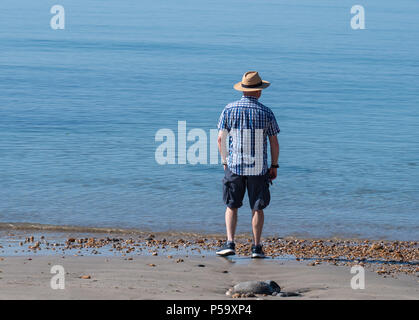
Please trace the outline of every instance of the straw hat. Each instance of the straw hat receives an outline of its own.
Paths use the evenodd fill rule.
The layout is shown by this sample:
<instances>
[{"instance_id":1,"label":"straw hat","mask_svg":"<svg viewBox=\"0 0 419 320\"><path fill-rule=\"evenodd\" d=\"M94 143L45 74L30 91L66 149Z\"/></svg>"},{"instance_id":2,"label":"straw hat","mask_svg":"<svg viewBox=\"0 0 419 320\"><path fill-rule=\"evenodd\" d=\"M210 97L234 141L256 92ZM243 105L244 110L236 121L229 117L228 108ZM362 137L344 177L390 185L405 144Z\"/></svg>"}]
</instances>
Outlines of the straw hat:
<instances>
[{"instance_id":1,"label":"straw hat","mask_svg":"<svg viewBox=\"0 0 419 320\"><path fill-rule=\"evenodd\" d=\"M234 89L240 91L258 91L267 88L270 84L268 81L262 80L257 71L249 71L244 74L242 78L242 81L237 83L234 85Z\"/></svg>"}]
</instances>

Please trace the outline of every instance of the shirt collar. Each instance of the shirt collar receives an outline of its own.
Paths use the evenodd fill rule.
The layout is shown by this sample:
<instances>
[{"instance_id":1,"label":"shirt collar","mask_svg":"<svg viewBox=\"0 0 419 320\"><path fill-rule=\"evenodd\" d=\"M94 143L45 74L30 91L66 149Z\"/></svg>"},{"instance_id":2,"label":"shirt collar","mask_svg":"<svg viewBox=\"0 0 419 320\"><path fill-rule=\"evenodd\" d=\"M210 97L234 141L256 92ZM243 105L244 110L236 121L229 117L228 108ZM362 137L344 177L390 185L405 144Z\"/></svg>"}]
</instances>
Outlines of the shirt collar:
<instances>
[{"instance_id":1,"label":"shirt collar","mask_svg":"<svg viewBox=\"0 0 419 320\"><path fill-rule=\"evenodd\" d=\"M244 96L243 94L242 99L249 99L254 101L258 101L258 98L251 96Z\"/></svg>"}]
</instances>

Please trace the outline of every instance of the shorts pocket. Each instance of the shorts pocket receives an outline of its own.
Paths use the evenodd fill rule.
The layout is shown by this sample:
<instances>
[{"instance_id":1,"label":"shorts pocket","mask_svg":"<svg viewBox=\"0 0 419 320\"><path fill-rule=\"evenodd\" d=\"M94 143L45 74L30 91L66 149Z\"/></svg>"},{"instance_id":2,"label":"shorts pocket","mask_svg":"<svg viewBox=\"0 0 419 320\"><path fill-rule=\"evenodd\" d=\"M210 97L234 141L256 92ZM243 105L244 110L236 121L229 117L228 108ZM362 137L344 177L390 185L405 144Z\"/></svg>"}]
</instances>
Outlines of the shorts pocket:
<instances>
[{"instance_id":1,"label":"shorts pocket","mask_svg":"<svg viewBox=\"0 0 419 320\"><path fill-rule=\"evenodd\" d=\"M223 200L226 205L230 208L240 208L242 205L242 203L244 195L244 190L245 192L244 186L240 186L240 181L231 181L224 177L223 182Z\"/></svg>"},{"instance_id":2,"label":"shorts pocket","mask_svg":"<svg viewBox=\"0 0 419 320\"><path fill-rule=\"evenodd\" d=\"M252 210L262 210L268 206L270 202L269 178L268 176L267 176L266 176L258 180L257 185L253 185L251 189L249 191L249 199Z\"/></svg>"},{"instance_id":3,"label":"shorts pocket","mask_svg":"<svg viewBox=\"0 0 419 320\"><path fill-rule=\"evenodd\" d=\"M228 203L231 198L230 191L230 182L225 178L223 178L223 200L225 204L229 204Z\"/></svg>"}]
</instances>

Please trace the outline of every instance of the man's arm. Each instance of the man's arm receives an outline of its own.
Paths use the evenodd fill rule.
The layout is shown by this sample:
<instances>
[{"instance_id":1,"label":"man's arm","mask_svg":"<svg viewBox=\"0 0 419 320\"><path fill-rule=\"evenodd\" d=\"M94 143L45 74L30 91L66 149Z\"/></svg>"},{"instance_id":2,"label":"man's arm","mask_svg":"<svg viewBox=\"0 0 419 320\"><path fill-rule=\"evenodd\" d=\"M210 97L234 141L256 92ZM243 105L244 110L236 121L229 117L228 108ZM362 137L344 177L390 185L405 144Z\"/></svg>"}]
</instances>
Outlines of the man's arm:
<instances>
[{"instance_id":1,"label":"man's arm","mask_svg":"<svg viewBox=\"0 0 419 320\"><path fill-rule=\"evenodd\" d=\"M226 138L228 134L227 130L219 130L217 141L218 147L218 149L221 155L223 165L225 170L226 168L227 159L226 161L227 154L226 141Z\"/></svg>"},{"instance_id":2,"label":"man's arm","mask_svg":"<svg viewBox=\"0 0 419 320\"><path fill-rule=\"evenodd\" d=\"M278 139L276 135L271 135L273 136L269 136L270 147L271 155L271 163L272 165L276 165L278 164L279 152L279 144ZM274 180L277 176L277 168L272 168L272 166L269 170L269 173L272 180Z\"/></svg>"}]
</instances>

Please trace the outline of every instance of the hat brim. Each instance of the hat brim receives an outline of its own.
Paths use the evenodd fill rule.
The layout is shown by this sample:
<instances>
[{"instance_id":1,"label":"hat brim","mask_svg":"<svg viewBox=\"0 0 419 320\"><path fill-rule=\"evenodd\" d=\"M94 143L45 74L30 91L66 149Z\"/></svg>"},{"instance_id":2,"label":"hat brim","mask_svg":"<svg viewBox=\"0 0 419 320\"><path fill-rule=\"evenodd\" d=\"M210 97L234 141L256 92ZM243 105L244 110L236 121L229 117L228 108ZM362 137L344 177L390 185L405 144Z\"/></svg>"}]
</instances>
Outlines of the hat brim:
<instances>
[{"instance_id":1,"label":"hat brim","mask_svg":"<svg viewBox=\"0 0 419 320\"><path fill-rule=\"evenodd\" d=\"M237 83L233 86L235 90L242 91L259 91L264 89L270 86L270 82L263 80L262 79L262 83L259 87L251 88L246 88L242 86L242 82L239 82Z\"/></svg>"}]
</instances>

